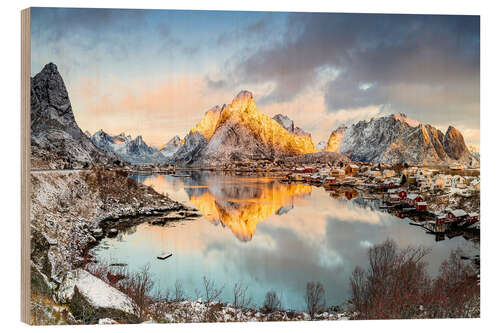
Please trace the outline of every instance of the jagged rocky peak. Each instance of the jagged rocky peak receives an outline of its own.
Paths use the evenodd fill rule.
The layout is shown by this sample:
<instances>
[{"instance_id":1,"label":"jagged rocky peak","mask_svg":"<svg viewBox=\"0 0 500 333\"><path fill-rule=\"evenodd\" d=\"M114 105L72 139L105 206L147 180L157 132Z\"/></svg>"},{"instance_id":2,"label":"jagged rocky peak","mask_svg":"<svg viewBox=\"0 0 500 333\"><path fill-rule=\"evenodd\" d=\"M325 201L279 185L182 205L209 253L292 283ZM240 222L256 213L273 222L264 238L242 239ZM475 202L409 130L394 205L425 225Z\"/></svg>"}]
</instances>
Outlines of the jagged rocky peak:
<instances>
[{"instance_id":1,"label":"jagged rocky peak","mask_svg":"<svg viewBox=\"0 0 500 333\"><path fill-rule=\"evenodd\" d=\"M244 90L242 90L236 95L231 104L234 108L235 107L240 103L246 104L251 103L249 102L253 100L253 95L250 91ZM243 110L246 107L242 107Z\"/></svg>"},{"instance_id":2,"label":"jagged rocky peak","mask_svg":"<svg viewBox=\"0 0 500 333\"><path fill-rule=\"evenodd\" d=\"M280 114L277 114L272 118L277 121L281 126L290 131L294 128L294 122L288 116Z\"/></svg>"},{"instance_id":3,"label":"jagged rocky peak","mask_svg":"<svg viewBox=\"0 0 500 333\"><path fill-rule=\"evenodd\" d=\"M445 133L443 145L444 149L449 156L454 159L459 159L465 154L469 154L469 151L466 145L463 137L461 133L454 127L450 125L447 130L446 135Z\"/></svg>"},{"instance_id":4,"label":"jagged rocky peak","mask_svg":"<svg viewBox=\"0 0 500 333\"><path fill-rule=\"evenodd\" d=\"M119 156L124 160L130 163L136 164L155 163L160 163L166 161L166 157L165 154L159 152L157 148L150 146L146 143L141 135L139 135L134 139L129 135L122 132L118 135L111 135L102 130L95 133L91 138L92 142L98 147L105 151L114 153Z\"/></svg>"},{"instance_id":5,"label":"jagged rocky peak","mask_svg":"<svg viewBox=\"0 0 500 333\"><path fill-rule=\"evenodd\" d=\"M220 119L221 111L226 107L225 103L221 108L218 104L207 111L202 118L191 131L194 132L198 132L202 134L208 141L215 131Z\"/></svg>"},{"instance_id":6,"label":"jagged rocky peak","mask_svg":"<svg viewBox=\"0 0 500 333\"><path fill-rule=\"evenodd\" d=\"M179 136L175 135L177 136L172 137L167 143L160 148L160 150L163 150L169 147L176 146L182 145L181 144L182 141Z\"/></svg>"},{"instance_id":7,"label":"jagged rocky peak","mask_svg":"<svg viewBox=\"0 0 500 333\"><path fill-rule=\"evenodd\" d=\"M396 114L392 114L391 116L396 120L398 120L407 124L412 127L416 127L422 124L419 121L409 118L406 114L402 113L398 113Z\"/></svg>"},{"instance_id":8,"label":"jagged rocky peak","mask_svg":"<svg viewBox=\"0 0 500 333\"><path fill-rule=\"evenodd\" d=\"M93 144L88 135L84 134L76 122L65 84L55 64L49 63L37 74L31 80L31 156L32 166L38 168L72 168L87 167L96 162L104 164L115 163L121 163L116 155L106 153Z\"/></svg>"},{"instance_id":9,"label":"jagged rocky peak","mask_svg":"<svg viewBox=\"0 0 500 333\"><path fill-rule=\"evenodd\" d=\"M142 135L138 135L134 140L134 144L135 143L139 145L147 145L144 141L142 137Z\"/></svg>"},{"instance_id":10,"label":"jagged rocky peak","mask_svg":"<svg viewBox=\"0 0 500 333\"><path fill-rule=\"evenodd\" d=\"M224 121L234 113L244 112L251 113L258 112L256 104L254 100L253 95L250 91L242 90L235 97L232 101L229 107L224 108L221 112L221 121Z\"/></svg>"},{"instance_id":11,"label":"jagged rocky peak","mask_svg":"<svg viewBox=\"0 0 500 333\"><path fill-rule=\"evenodd\" d=\"M340 145L345 133L347 129L346 125L341 125L336 129L332 132L325 147L324 146L323 151L330 152L339 152L340 150Z\"/></svg>"},{"instance_id":12,"label":"jagged rocky peak","mask_svg":"<svg viewBox=\"0 0 500 333\"><path fill-rule=\"evenodd\" d=\"M57 66L52 63L48 63L31 81L32 86L31 109L31 119L32 123L37 121L39 117L49 120L54 120L65 126L77 127L71 105L66 87L62 78L58 71Z\"/></svg>"},{"instance_id":13,"label":"jagged rocky peak","mask_svg":"<svg viewBox=\"0 0 500 333\"><path fill-rule=\"evenodd\" d=\"M166 144L161 147L160 148L160 153L162 153L164 157L169 158L173 156L183 144L185 140L181 140L179 136L174 136L173 138L169 140Z\"/></svg>"},{"instance_id":14,"label":"jagged rocky peak","mask_svg":"<svg viewBox=\"0 0 500 333\"><path fill-rule=\"evenodd\" d=\"M311 137L311 134L296 126L295 125L294 121L287 116L281 114L277 114L272 118L276 121L284 128L289 132L292 134L307 136Z\"/></svg>"},{"instance_id":15,"label":"jagged rocky peak","mask_svg":"<svg viewBox=\"0 0 500 333\"><path fill-rule=\"evenodd\" d=\"M342 138L339 151L349 156L352 160L370 162L378 162L392 164L406 163L414 165L437 165L457 163L462 163L471 167L476 167L480 162L468 151L461 134L458 130L451 126L445 135L438 129L430 125L423 125L419 122L410 119L403 115L399 114L384 117L372 118L369 122L361 121L349 127Z\"/></svg>"}]
</instances>

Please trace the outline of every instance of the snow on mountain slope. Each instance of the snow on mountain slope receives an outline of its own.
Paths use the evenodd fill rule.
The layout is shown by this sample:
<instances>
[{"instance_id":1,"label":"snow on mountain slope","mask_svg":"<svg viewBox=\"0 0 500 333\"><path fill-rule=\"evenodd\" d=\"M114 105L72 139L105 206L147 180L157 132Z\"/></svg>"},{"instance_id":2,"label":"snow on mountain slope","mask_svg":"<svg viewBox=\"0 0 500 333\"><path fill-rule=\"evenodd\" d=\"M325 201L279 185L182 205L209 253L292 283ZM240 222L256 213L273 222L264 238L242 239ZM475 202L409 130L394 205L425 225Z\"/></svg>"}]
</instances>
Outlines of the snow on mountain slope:
<instances>
[{"instance_id":1,"label":"snow on mountain slope","mask_svg":"<svg viewBox=\"0 0 500 333\"><path fill-rule=\"evenodd\" d=\"M117 154L124 160L130 163L137 164L156 163L160 163L166 160L166 157L154 147L150 146L143 140L142 136L138 136L134 139L129 135L122 133L118 135L114 136L108 134L102 130L92 134L91 139L94 144L103 150Z\"/></svg>"},{"instance_id":2,"label":"snow on mountain slope","mask_svg":"<svg viewBox=\"0 0 500 333\"><path fill-rule=\"evenodd\" d=\"M458 163L473 167L477 166L479 162L469 151L465 145L463 137L458 130L450 126L445 134L431 125L424 125L399 114L376 118L369 121L361 121L347 128L341 140L339 151L347 155L354 161L378 162L391 164L406 163L414 165L422 164L435 165Z\"/></svg>"},{"instance_id":3,"label":"snow on mountain slope","mask_svg":"<svg viewBox=\"0 0 500 333\"><path fill-rule=\"evenodd\" d=\"M316 148L320 151L322 151L327 147L328 143L327 141L321 141L316 144Z\"/></svg>"},{"instance_id":4,"label":"snow on mountain slope","mask_svg":"<svg viewBox=\"0 0 500 333\"><path fill-rule=\"evenodd\" d=\"M276 121L291 134L300 135L304 136L311 137L311 134L298 127L295 126L294 121L289 118L288 116L280 114L276 114L272 119Z\"/></svg>"},{"instance_id":5,"label":"snow on mountain slope","mask_svg":"<svg viewBox=\"0 0 500 333\"><path fill-rule=\"evenodd\" d=\"M169 142L160 148L160 152L165 158L169 158L173 156L184 142L180 138L179 136L174 136Z\"/></svg>"}]
</instances>

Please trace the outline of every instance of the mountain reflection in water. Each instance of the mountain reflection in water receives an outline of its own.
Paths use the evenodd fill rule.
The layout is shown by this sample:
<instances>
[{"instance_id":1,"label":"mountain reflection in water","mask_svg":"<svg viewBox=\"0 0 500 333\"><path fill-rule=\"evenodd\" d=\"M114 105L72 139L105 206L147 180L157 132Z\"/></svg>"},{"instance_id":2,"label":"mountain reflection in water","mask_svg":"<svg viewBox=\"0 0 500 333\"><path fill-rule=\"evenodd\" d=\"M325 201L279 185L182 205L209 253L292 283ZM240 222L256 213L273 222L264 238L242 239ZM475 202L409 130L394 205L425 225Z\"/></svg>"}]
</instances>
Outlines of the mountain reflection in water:
<instances>
[{"instance_id":1,"label":"mountain reflection in water","mask_svg":"<svg viewBox=\"0 0 500 333\"><path fill-rule=\"evenodd\" d=\"M479 246L459 236L436 243L433 235L426 234L422 229L408 224L409 220L399 218L377 209L377 201L364 200L362 192L352 195L340 191L333 198L324 189L301 184L287 185L266 177L231 176L218 173L191 173L187 178L168 175L133 175L135 179L161 193L167 193L172 199L199 209L203 216L190 220L169 223L164 226L144 223L124 231L114 238L106 238L92 251L97 260L110 263L124 263L132 271L138 271L145 265L149 265L157 288L161 291L172 290L177 280L181 282L188 298L196 297L195 289L203 289L202 277L206 276L225 288L221 297L224 302L233 302L233 285L238 281L248 286L248 293L256 306L261 306L267 291L276 290L285 308L304 310L304 292L308 281L319 281L325 285L327 305L337 305L349 298L349 278L354 267L367 265L367 248L391 238L401 247L423 246L432 250L427 258L430 275L437 274L440 264L449 254L450 250L461 246L470 256L479 252ZM167 261L155 259L160 253L174 253Z\"/></svg>"},{"instance_id":2,"label":"mountain reflection in water","mask_svg":"<svg viewBox=\"0 0 500 333\"><path fill-rule=\"evenodd\" d=\"M189 202L201 212L207 221L214 223L219 223L229 228L240 241L251 241L259 222L274 214L283 215L294 207L294 201L311 194L312 186L303 184L285 184L271 178L237 177L221 175L210 175L199 173L192 173L190 178L177 177L177 183L174 187L183 187L188 197ZM143 184L150 186L160 193L178 193L166 180L167 176L156 174L143 180Z\"/></svg>"}]
</instances>

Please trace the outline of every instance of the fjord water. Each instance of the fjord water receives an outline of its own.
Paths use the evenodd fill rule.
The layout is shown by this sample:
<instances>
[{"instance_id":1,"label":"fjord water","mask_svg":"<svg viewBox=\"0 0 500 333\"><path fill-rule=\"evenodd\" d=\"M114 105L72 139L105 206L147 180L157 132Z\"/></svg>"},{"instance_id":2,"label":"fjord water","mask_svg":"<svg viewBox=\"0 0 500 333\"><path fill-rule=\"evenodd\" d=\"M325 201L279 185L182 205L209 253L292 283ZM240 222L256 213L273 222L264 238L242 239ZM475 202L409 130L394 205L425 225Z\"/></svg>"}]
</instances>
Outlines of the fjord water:
<instances>
[{"instance_id":1,"label":"fjord water","mask_svg":"<svg viewBox=\"0 0 500 333\"><path fill-rule=\"evenodd\" d=\"M222 301L231 302L233 285L238 281L248 286L248 293L256 306L261 306L267 291L274 290L281 298L284 309L305 310L304 295L307 281L320 281L325 287L328 306L341 304L349 296L349 277L355 266L367 266L367 248L391 238L401 247L422 245L432 250L427 258L431 275L437 274L440 264L449 254L450 250L461 247L470 255L479 254L479 245L458 237L437 242L434 235L426 234L423 229L408 224L409 220L396 217L376 209L378 202L365 200L362 194L349 200L345 197L332 197L324 189L302 184L285 184L269 177L225 175L221 173L189 172L184 177L156 174L144 176L136 174L133 178L176 200L199 210L204 216L190 220L174 222L161 226L144 223L120 233L117 238L105 239L92 251L101 262L127 264L129 270L136 271L149 263L156 288L172 290L176 280L181 281L187 298L194 298L196 289L203 291L202 276L214 280L217 287L225 285ZM174 253L165 261L156 258L160 253Z\"/></svg>"}]
</instances>

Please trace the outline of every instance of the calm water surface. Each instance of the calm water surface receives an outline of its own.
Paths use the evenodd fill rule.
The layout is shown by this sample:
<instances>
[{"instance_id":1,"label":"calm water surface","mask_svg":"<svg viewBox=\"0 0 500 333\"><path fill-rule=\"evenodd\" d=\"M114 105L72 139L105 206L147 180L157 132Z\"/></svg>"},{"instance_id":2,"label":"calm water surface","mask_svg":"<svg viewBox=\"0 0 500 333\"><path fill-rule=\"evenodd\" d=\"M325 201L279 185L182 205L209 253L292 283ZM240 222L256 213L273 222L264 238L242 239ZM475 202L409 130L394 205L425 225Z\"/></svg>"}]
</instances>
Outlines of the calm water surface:
<instances>
[{"instance_id":1,"label":"calm water surface","mask_svg":"<svg viewBox=\"0 0 500 333\"><path fill-rule=\"evenodd\" d=\"M428 258L430 274L436 275L439 265L448 255L451 249L462 247L471 255L479 253L479 245L458 237L437 242L434 235L426 234L423 229L408 224L409 220L401 219L376 209L377 202L364 200L362 195L349 200L344 197L333 198L324 189L302 184L283 184L271 178L235 176L200 172L181 177L166 175L133 175L134 179L168 195L173 199L198 209L204 216L191 220L171 223L165 226L155 226L144 223L119 234L117 238L105 239L92 251L98 260L109 263L125 263L132 272L149 263L155 282L155 286L161 290L168 288L173 289L176 280L180 280L188 297L194 297L196 288L202 290L202 275L215 281L217 286L225 285L223 301L231 302L232 290L235 282L246 284L256 306L260 306L267 291L274 290L280 295L284 308L304 310L304 293L307 281L319 281L324 284L327 296L327 305L340 305L349 295L349 277L355 266L367 266L367 248L392 237L399 246L422 245L432 249ZM173 253L172 257L164 261L155 258L163 252Z\"/></svg>"}]
</instances>

